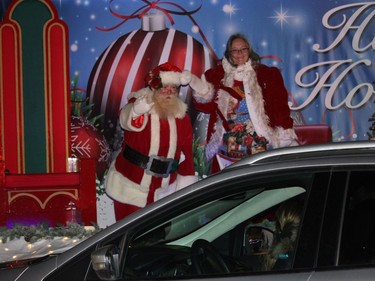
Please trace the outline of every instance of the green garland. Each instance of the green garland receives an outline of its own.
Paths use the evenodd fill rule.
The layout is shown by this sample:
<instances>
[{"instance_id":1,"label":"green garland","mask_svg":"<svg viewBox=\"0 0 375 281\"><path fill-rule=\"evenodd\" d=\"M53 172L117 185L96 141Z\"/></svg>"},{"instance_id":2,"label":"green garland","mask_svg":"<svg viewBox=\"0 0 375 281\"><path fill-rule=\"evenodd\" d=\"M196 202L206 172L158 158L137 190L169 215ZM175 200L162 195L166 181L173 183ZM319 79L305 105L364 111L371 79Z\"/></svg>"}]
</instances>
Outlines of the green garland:
<instances>
[{"instance_id":1,"label":"green garland","mask_svg":"<svg viewBox=\"0 0 375 281\"><path fill-rule=\"evenodd\" d=\"M17 224L12 228L0 227L0 242L5 243L23 237L26 242L33 243L37 241L42 239L51 240L57 237L62 237L75 238L80 239L88 237L101 230L97 226L93 226L93 229L88 229L84 226L76 223L72 223L65 226L62 225L54 227L49 227L48 224L41 224L28 226Z\"/></svg>"}]
</instances>

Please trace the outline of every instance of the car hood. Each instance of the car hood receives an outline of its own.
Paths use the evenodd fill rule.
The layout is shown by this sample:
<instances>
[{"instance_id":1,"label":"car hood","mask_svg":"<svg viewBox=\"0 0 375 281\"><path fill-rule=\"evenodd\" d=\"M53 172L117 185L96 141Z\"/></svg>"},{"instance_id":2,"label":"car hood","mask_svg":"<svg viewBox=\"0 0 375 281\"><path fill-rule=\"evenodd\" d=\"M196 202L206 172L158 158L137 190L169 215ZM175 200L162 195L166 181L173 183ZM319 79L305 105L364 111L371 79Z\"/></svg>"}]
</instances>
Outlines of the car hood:
<instances>
[{"instance_id":1,"label":"car hood","mask_svg":"<svg viewBox=\"0 0 375 281\"><path fill-rule=\"evenodd\" d=\"M0 280L15 280L28 268L26 267L19 267L17 268L1 268L0 271ZM1 265L3 265L2 263Z\"/></svg>"},{"instance_id":2,"label":"car hood","mask_svg":"<svg viewBox=\"0 0 375 281\"><path fill-rule=\"evenodd\" d=\"M52 256L53 255L49 255L45 256L36 258L20 260L10 261L0 263L0 280L16 280L16 278L20 276L23 272L27 270L29 266L40 263L41 262L50 259L56 259L57 257L56 255Z\"/></svg>"}]
</instances>

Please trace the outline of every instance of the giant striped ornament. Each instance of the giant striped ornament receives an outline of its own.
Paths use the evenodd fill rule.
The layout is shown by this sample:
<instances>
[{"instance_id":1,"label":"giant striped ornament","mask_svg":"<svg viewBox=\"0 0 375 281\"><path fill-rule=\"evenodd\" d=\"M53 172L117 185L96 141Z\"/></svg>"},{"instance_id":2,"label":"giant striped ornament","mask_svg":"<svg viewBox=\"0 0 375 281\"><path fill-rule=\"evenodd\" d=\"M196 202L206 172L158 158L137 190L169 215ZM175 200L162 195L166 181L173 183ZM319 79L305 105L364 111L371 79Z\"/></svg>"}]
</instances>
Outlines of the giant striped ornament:
<instances>
[{"instance_id":1,"label":"giant striped ornament","mask_svg":"<svg viewBox=\"0 0 375 281\"><path fill-rule=\"evenodd\" d=\"M120 37L109 45L99 58L93 68L91 72L87 88L90 97L90 101L93 105L93 116L104 114L105 134L108 141L113 138L118 120L118 114L120 109L126 104L129 93L133 92L145 87L144 78L148 72L158 65L167 61L171 62L183 70L186 69L199 76L207 69L215 65L215 61L211 53L198 41L192 37L175 29L167 28L159 31L146 31L141 29L133 31ZM191 93L190 87L181 87L181 98L190 105Z\"/></svg>"}]
</instances>

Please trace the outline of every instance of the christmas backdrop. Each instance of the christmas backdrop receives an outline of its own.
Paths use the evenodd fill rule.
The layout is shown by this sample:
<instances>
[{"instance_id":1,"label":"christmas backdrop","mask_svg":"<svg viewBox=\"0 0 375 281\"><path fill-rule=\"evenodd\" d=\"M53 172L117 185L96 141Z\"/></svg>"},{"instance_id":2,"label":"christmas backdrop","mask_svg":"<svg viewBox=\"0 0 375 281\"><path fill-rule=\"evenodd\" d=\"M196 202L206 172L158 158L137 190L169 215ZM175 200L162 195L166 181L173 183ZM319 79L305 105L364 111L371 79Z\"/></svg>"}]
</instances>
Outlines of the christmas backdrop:
<instances>
[{"instance_id":1,"label":"christmas backdrop","mask_svg":"<svg viewBox=\"0 0 375 281\"><path fill-rule=\"evenodd\" d=\"M314 0L306 1L284 0L197 0L163 1L123 0L53 0L60 17L69 26L70 64L70 75L76 82L76 87L83 89L94 105L94 115L103 114L105 122L111 132L116 132L114 121L119 108L125 104L128 92L142 87L143 74L146 69L164 60L170 59L183 68L190 69L197 75L214 64L215 60L222 57L228 37L235 32L244 33L252 43L254 48L263 58L263 63L279 67L282 71L286 86L290 93L290 101L293 113L299 121L307 124L326 123L332 127L334 141L354 141L368 139L369 119L375 111L374 97L375 1L334 0ZM147 17L151 11L164 16L167 29L156 36L153 29L158 27L158 23ZM0 11L2 16L10 1L1 0ZM189 100L189 91L183 93L185 99ZM129 48L130 41L133 46Z\"/></svg>"}]
</instances>

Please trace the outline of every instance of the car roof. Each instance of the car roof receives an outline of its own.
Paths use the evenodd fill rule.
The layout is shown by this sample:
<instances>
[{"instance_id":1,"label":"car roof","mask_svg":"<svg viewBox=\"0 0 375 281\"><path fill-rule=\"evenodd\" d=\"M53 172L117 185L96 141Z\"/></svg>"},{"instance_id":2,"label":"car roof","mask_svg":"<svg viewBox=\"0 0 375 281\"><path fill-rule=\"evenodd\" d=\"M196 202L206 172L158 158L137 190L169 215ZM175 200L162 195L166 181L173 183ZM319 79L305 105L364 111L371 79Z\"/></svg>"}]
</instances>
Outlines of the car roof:
<instances>
[{"instance_id":1,"label":"car roof","mask_svg":"<svg viewBox=\"0 0 375 281\"><path fill-rule=\"evenodd\" d=\"M353 141L351 142L336 142L320 144L298 146L275 149L252 155L228 166L223 170L228 171L242 167L251 166L255 166L263 164L277 164L292 160L303 160L307 161L312 159L336 157L350 157L357 156L355 157L368 156L375 156L375 141Z\"/></svg>"}]
</instances>

